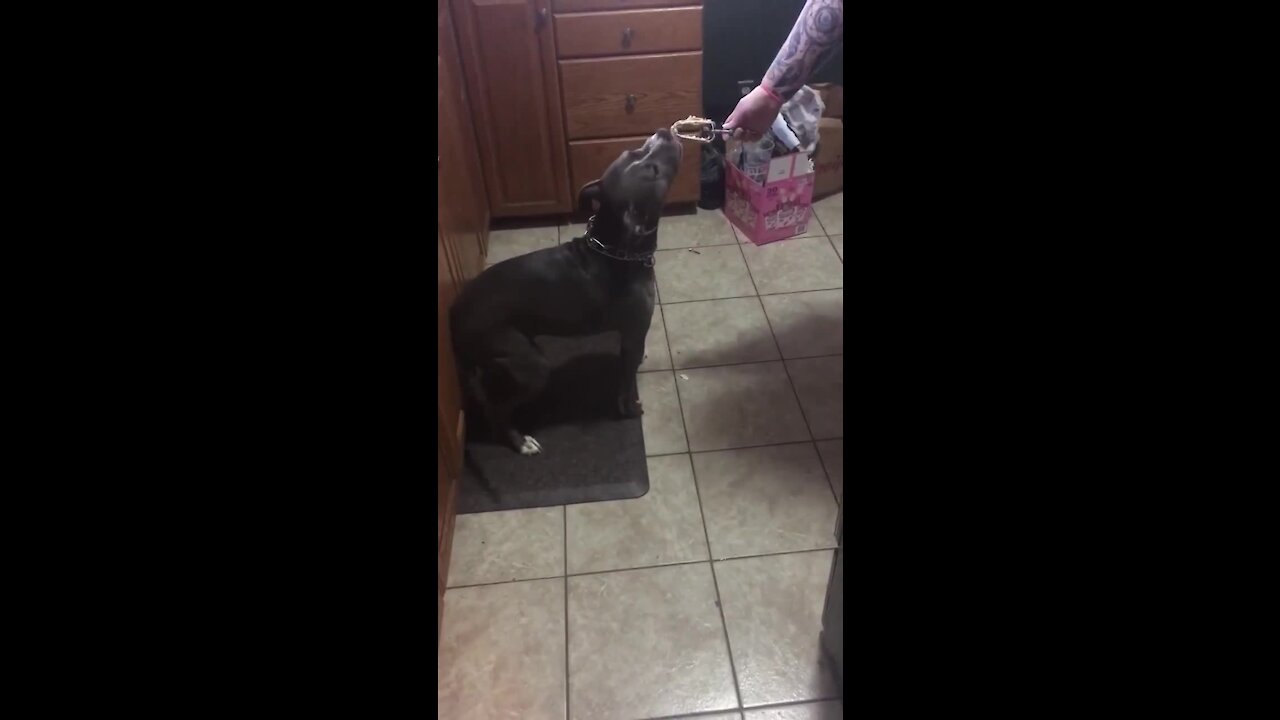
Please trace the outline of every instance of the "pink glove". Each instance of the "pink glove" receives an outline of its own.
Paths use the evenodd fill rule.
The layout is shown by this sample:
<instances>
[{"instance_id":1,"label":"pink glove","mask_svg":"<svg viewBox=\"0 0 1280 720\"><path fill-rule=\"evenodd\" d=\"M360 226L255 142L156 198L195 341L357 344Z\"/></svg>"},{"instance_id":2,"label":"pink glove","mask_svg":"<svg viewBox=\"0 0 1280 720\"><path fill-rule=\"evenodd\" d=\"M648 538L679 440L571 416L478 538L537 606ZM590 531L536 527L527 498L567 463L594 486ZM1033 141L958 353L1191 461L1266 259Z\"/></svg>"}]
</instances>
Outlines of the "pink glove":
<instances>
[{"instance_id":1,"label":"pink glove","mask_svg":"<svg viewBox=\"0 0 1280 720\"><path fill-rule=\"evenodd\" d=\"M755 139L767 133L778 114L783 103L779 97L763 85L759 85L742 98L733 111L723 124L725 130L734 130L733 137L751 139Z\"/></svg>"}]
</instances>

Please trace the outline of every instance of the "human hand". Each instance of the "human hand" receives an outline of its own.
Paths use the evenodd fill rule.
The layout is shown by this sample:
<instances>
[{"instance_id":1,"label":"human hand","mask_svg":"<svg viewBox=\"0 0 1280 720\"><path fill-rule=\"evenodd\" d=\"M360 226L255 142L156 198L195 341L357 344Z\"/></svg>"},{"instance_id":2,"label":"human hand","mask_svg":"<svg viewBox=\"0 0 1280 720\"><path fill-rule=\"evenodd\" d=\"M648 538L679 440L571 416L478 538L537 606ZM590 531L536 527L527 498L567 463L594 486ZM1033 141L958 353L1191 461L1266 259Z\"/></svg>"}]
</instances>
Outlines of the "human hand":
<instances>
[{"instance_id":1,"label":"human hand","mask_svg":"<svg viewBox=\"0 0 1280 720\"><path fill-rule=\"evenodd\" d=\"M733 131L733 137L754 140L769 131L781 108L782 102L777 96L765 89L763 85L755 88L742 98L733 111L723 124L724 129Z\"/></svg>"}]
</instances>

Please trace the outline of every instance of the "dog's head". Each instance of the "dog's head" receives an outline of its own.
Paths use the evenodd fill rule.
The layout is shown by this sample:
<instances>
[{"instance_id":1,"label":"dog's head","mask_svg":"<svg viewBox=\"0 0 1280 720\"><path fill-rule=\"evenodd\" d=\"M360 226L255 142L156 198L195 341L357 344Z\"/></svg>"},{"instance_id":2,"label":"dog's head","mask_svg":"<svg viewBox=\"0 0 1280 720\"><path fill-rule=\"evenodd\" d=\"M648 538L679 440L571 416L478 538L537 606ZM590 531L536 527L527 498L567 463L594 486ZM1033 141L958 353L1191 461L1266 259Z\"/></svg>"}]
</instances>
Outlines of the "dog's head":
<instances>
[{"instance_id":1,"label":"dog's head","mask_svg":"<svg viewBox=\"0 0 1280 720\"><path fill-rule=\"evenodd\" d=\"M669 189L678 171L683 151L682 145L669 129L658 129L640 148L623 152L607 169L601 178L585 185L579 192L579 210L595 213L594 231L602 242L618 247L641 252L651 251L656 243L656 227Z\"/></svg>"}]
</instances>

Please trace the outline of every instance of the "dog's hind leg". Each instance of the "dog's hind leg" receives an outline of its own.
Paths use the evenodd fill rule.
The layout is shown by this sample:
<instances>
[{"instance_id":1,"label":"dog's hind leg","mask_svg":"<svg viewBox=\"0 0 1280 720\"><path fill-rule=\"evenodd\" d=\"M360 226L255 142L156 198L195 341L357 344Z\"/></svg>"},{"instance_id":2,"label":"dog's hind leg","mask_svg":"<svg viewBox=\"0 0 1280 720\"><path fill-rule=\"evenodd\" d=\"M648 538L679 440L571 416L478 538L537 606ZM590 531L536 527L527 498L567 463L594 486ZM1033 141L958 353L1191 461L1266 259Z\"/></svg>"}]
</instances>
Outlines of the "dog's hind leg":
<instances>
[{"instance_id":1,"label":"dog's hind leg","mask_svg":"<svg viewBox=\"0 0 1280 720\"><path fill-rule=\"evenodd\" d=\"M530 339L514 331L509 331L494 340L495 355L484 364L479 380L483 387L482 402L486 417L496 437L507 441L511 447L522 454L531 455L542 452L542 445L535 439L513 428L512 420L515 410L521 405L536 397L544 388L550 376L550 363Z\"/></svg>"}]
</instances>

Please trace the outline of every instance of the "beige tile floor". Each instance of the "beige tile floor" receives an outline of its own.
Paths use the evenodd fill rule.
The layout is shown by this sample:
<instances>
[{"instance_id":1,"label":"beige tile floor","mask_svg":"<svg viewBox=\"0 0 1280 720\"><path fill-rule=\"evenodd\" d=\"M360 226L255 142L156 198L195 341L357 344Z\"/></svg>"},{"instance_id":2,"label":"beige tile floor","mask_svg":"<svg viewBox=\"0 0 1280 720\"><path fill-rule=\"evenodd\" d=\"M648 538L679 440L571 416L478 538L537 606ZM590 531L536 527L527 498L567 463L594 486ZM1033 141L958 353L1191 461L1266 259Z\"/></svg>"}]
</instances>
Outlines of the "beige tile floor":
<instances>
[{"instance_id":1,"label":"beige tile floor","mask_svg":"<svg viewBox=\"0 0 1280 720\"><path fill-rule=\"evenodd\" d=\"M651 489L639 499L460 516L457 522L439 653L438 708L440 719L633 720L696 718L700 720L832 720L844 716L839 688L820 653L818 632L832 554L837 505L843 498L843 194L818 201L808 234L762 247L744 243L718 211L662 220L656 269L660 295L639 380ZM495 261L569 240L581 225L492 232L490 259Z\"/></svg>"}]
</instances>

